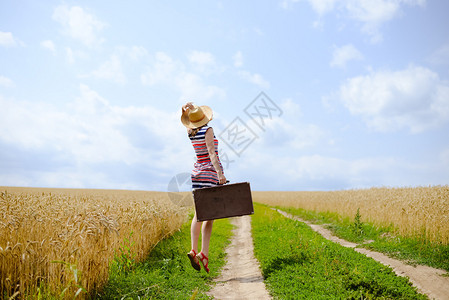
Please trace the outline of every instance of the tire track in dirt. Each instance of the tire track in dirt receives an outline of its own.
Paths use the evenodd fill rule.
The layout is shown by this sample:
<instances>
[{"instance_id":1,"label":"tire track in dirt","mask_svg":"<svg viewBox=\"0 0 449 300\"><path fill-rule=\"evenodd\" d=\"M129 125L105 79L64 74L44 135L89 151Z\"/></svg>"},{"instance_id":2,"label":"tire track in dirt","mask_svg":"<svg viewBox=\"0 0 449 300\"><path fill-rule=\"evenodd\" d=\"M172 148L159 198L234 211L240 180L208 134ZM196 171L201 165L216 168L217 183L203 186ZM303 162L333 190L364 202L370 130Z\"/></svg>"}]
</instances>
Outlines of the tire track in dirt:
<instances>
[{"instance_id":1,"label":"tire track in dirt","mask_svg":"<svg viewBox=\"0 0 449 300\"><path fill-rule=\"evenodd\" d=\"M422 293L426 295L431 299L449 300L449 277L442 276L443 274L447 276L448 272L442 270L420 265L416 266L407 265L401 261L389 257L381 253L362 248L356 248L358 244L341 239L333 235L331 231L322 226L313 224L296 216L294 216L278 209L273 209L288 218L302 222L310 226L315 231L321 234L325 238L346 247L352 248L356 251L376 260L381 263L392 268L395 273L399 276L403 276L408 277L411 283Z\"/></svg>"},{"instance_id":2,"label":"tire track in dirt","mask_svg":"<svg viewBox=\"0 0 449 300\"><path fill-rule=\"evenodd\" d=\"M208 294L216 299L259 299L263 300L271 298L265 287L262 275L259 268L259 263L254 256L254 252L253 241L251 233L251 216L244 216L242 217L231 218L231 223L236 226L233 231L233 235L230 245L226 248L227 259L227 263L224 267L220 276L215 279L216 284Z\"/></svg>"}]
</instances>

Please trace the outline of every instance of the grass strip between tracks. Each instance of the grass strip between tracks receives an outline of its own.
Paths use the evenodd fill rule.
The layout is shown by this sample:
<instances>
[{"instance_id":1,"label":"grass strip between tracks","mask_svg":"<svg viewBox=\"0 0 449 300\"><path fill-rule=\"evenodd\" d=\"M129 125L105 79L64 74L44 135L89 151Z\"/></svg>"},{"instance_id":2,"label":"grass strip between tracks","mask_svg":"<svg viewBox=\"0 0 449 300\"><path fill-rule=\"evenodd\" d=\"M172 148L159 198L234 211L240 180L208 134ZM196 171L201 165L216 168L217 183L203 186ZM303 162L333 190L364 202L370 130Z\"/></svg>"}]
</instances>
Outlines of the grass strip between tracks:
<instances>
[{"instance_id":1,"label":"grass strip between tracks","mask_svg":"<svg viewBox=\"0 0 449 300\"><path fill-rule=\"evenodd\" d=\"M263 275L268 289L274 298L285 299L428 299L423 295L419 294L406 278L396 276L391 269L351 249L346 248L325 239L304 223L288 219L264 205L255 204L255 213L252 218L252 228L255 247L255 256L260 261Z\"/></svg>"},{"instance_id":2,"label":"grass strip between tracks","mask_svg":"<svg viewBox=\"0 0 449 300\"><path fill-rule=\"evenodd\" d=\"M449 271L449 245L444 245L430 242L422 237L404 237L396 234L393 227L381 227L365 222L360 221L362 216L356 214L353 219L349 218L343 218L337 214L329 212L314 212L301 209L277 207L280 209L293 215L297 216L314 224L323 224L337 236L348 241L361 244L358 246L376 251L381 252L391 257L399 259L411 265L424 265Z\"/></svg>"},{"instance_id":3,"label":"grass strip between tracks","mask_svg":"<svg viewBox=\"0 0 449 300\"><path fill-rule=\"evenodd\" d=\"M222 267L225 263L225 247L230 243L231 231L233 227L227 219L214 221L209 254L210 261L209 265L210 273L206 273L202 267L200 272L193 269L186 255L190 250L190 221L184 224L179 232L167 239L162 241L153 249L145 262L136 265L126 272L121 271L117 268L112 268L109 281L103 292L94 298L99 299L190 299L194 294L196 299L211 299L204 293L209 290L214 277L218 276Z\"/></svg>"}]
</instances>

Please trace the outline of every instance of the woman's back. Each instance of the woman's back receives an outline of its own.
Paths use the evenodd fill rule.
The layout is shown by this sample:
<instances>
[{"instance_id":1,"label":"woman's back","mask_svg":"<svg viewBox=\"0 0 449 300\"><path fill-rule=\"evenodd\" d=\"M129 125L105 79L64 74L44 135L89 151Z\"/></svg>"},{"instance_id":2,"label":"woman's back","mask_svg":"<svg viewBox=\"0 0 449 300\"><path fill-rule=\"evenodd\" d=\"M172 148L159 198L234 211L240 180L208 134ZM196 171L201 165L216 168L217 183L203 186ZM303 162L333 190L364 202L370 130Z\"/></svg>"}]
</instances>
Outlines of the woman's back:
<instances>
[{"instance_id":1,"label":"woman's back","mask_svg":"<svg viewBox=\"0 0 449 300\"><path fill-rule=\"evenodd\" d=\"M210 127L206 125L202 127L198 130L198 132L193 136L188 135L191 141L197 157L197 159L196 163L201 164L206 164L211 163L206 143L206 139L205 138L206 132ZM214 141L215 151L218 158L218 141L214 135Z\"/></svg>"}]
</instances>

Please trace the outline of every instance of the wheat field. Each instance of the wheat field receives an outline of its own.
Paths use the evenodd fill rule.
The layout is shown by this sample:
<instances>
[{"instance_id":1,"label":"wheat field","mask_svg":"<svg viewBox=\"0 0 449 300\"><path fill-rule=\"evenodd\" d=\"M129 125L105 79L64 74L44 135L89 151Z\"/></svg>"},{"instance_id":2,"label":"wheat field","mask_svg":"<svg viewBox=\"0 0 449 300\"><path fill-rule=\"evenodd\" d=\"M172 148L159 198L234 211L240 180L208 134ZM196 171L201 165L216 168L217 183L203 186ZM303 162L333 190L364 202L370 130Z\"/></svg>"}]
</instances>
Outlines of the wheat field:
<instances>
[{"instance_id":1,"label":"wheat field","mask_svg":"<svg viewBox=\"0 0 449 300\"><path fill-rule=\"evenodd\" d=\"M254 201L274 206L300 208L320 212L334 212L343 217L354 218L358 208L363 221L372 223L378 226L393 226L398 234L405 236L423 238L429 241L449 245L449 185L443 186L421 187L391 188L375 188L354 190L297 192L252 192Z\"/></svg>"},{"instance_id":2,"label":"wheat field","mask_svg":"<svg viewBox=\"0 0 449 300\"><path fill-rule=\"evenodd\" d=\"M0 298L12 298L37 297L43 290L59 297L63 291L66 298L84 290L89 292L100 289L107 282L109 269L114 256L127 240L136 261L143 259L160 240L178 230L187 218L187 209L173 204L169 199L168 193L135 191L63 189L48 189L0 187Z\"/></svg>"}]
</instances>

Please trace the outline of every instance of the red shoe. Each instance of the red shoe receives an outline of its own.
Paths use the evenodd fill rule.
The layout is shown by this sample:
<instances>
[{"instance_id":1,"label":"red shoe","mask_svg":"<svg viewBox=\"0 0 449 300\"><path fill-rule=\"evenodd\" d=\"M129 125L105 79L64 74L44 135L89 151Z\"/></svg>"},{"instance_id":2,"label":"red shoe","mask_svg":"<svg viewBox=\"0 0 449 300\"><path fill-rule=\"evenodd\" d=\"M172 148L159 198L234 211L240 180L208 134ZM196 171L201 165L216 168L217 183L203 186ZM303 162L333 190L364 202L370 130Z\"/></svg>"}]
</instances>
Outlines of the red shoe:
<instances>
[{"instance_id":1,"label":"red shoe","mask_svg":"<svg viewBox=\"0 0 449 300\"><path fill-rule=\"evenodd\" d=\"M209 273L208 263L209 261L208 257L202 252L200 252L200 253L195 256L199 259L199 260L203 266L206 272ZM207 262L205 265L204 260L207 260ZM201 255L202 257L199 256Z\"/></svg>"},{"instance_id":2,"label":"red shoe","mask_svg":"<svg viewBox=\"0 0 449 300\"><path fill-rule=\"evenodd\" d=\"M192 266L195 270L200 271L201 269L201 265L200 267L198 256L196 252L192 249L187 255L190 260Z\"/></svg>"}]
</instances>

